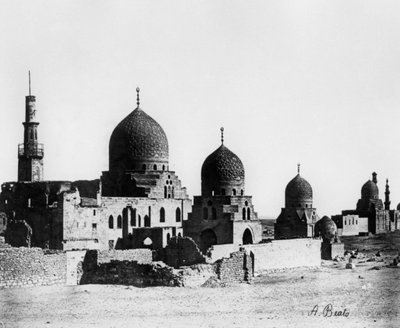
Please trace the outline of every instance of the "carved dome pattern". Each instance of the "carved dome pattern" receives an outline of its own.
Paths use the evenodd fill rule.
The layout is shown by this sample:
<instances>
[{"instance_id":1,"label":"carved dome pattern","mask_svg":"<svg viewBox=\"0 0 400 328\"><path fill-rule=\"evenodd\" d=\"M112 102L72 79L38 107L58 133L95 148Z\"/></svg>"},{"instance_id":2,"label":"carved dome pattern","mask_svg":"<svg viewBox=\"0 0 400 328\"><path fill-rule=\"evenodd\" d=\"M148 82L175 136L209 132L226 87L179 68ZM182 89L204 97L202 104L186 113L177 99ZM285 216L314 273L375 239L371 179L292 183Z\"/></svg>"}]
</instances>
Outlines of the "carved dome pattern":
<instances>
[{"instance_id":1,"label":"carved dome pattern","mask_svg":"<svg viewBox=\"0 0 400 328\"><path fill-rule=\"evenodd\" d=\"M239 180L244 180L245 176L245 172L243 164L238 156L231 151L222 144L219 148L207 157L203 164L201 172L202 180L230 181Z\"/></svg>"},{"instance_id":2,"label":"carved dome pattern","mask_svg":"<svg viewBox=\"0 0 400 328\"><path fill-rule=\"evenodd\" d=\"M311 201L313 196L312 188L308 181L303 178L298 174L297 173L296 177L291 180L288 184L286 188L285 193L286 200L295 201Z\"/></svg>"},{"instance_id":3,"label":"carved dome pattern","mask_svg":"<svg viewBox=\"0 0 400 328\"><path fill-rule=\"evenodd\" d=\"M119 162L123 161L125 164L124 166L128 168L134 167L136 162L149 161L167 163L169 156L168 140L164 131L160 125L152 118L139 108L137 108L121 121L114 130L110 139L109 149L110 157L110 167L113 167L114 161Z\"/></svg>"}]
</instances>

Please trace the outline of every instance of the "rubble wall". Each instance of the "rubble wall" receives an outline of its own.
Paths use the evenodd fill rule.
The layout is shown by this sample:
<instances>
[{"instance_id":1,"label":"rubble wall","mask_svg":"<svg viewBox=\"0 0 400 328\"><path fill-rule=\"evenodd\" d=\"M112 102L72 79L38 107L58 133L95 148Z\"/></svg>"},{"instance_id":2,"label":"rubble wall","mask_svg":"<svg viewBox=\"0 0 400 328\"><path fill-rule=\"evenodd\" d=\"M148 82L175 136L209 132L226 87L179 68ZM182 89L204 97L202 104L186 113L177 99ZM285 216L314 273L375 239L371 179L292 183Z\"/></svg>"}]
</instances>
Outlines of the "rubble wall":
<instances>
[{"instance_id":1,"label":"rubble wall","mask_svg":"<svg viewBox=\"0 0 400 328\"><path fill-rule=\"evenodd\" d=\"M9 247L5 248L0 248L0 288L19 287L27 287L47 285L64 285L66 282L67 262L65 253L60 251L49 251L38 248L28 248L22 247L18 248Z\"/></svg>"}]
</instances>

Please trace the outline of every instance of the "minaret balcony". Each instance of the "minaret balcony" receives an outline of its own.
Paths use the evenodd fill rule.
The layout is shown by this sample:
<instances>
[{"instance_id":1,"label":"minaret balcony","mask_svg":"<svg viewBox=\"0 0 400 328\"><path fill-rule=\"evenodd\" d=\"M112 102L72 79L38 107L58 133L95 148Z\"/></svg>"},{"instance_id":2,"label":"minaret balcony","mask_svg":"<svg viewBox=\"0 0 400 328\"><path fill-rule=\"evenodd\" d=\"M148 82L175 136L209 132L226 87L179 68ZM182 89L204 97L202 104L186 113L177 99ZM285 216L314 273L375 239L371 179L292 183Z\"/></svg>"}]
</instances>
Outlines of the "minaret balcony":
<instances>
[{"instance_id":1,"label":"minaret balcony","mask_svg":"<svg viewBox=\"0 0 400 328\"><path fill-rule=\"evenodd\" d=\"M43 157L44 155L44 148L43 144L36 143L34 144L26 144L28 145L23 144L19 144L18 147L18 156L21 157Z\"/></svg>"}]
</instances>

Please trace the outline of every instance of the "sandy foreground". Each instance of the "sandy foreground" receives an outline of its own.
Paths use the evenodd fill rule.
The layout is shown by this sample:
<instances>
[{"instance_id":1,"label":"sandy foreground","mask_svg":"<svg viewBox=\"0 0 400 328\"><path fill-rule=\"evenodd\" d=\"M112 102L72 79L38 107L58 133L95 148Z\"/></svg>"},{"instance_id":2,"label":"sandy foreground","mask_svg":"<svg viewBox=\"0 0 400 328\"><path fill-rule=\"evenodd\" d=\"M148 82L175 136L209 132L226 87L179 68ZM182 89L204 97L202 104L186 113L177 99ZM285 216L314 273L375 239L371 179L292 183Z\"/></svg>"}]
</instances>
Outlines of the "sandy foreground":
<instances>
[{"instance_id":1,"label":"sandy foreground","mask_svg":"<svg viewBox=\"0 0 400 328\"><path fill-rule=\"evenodd\" d=\"M165 287L141 288L126 286L98 285L85 285L69 287L41 287L1 290L0 295L0 319L6 327L250 327L400 327L400 269L384 267L384 262L378 263L372 262L362 263L354 270L344 269L344 263L335 264L324 261L324 266L318 270L302 269L265 275L256 278L253 285L238 285L221 288L169 288ZM324 317L323 310L327 304L332 304L332 312L325 312L329 316ZM336 310L349 316L333 316ZM312 310L318 304L317 315L311 314ZM378 265L380 270L370 269Z\"/></svg>"},{"instance_id":2,"label":"sandy foreground","mask_svg":"<svg viewBox=\"0 0 400 328\"><path fill-rule=\"evenodd\" d=\"M282 272L269 273L255 278L254 284L241 284L225 287L174 288L165 287L138 288L130 286L98 285L88 285L61 287L56 286L0 290L0 327L175 327L375 327L400 327L400 267L391 267L387 266L398 253L400 245L400 231L385 236L363 237L350 237L344 241L347 249L359 249L360 253L354 261L358 266L354 269L345 269L346 262L323 261L322 267L315 269L299 269ZM378 249L382 252L381 256L375 256Z\"/></svg>"}]
</instances>

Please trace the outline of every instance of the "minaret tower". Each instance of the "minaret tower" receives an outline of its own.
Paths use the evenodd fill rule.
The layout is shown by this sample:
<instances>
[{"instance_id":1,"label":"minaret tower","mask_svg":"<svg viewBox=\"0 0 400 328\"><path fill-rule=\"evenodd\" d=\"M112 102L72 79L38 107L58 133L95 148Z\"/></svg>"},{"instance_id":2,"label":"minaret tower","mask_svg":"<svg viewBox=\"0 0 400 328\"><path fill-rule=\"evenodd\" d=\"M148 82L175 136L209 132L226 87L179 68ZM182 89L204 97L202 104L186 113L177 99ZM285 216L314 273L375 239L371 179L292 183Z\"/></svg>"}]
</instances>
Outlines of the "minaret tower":
<instances>
[{"instance_id":1,"label":"minaret tower","mask_svg":"<svg viewBox=\"0 0 400 328\"><path fill-rule=\"evenodd\" d=\"M385 206L385 210L390 210L390 196L389 198L390 192L388 183L388 179L386 179L385 194L385 200L384 204Z\"/></svg>"},{"instance_id":2,"label":"minaret tower","mask_svg":"<svg viewBox=\"0 0 400 328\"><path fill-rule=\"evenodd\" d=\"M24 143L18 145L18 181L43 181L43 165L44 149L43 144L38 143L38 134L37 130L39 123L35 120L36 112L35 105L36 107L36 100L35 96L31 95L31 85L30 70L29 73L29 94L26 98L25 103L25 122L23 122L24 128Z\"/></svg>"}]
</instances>

